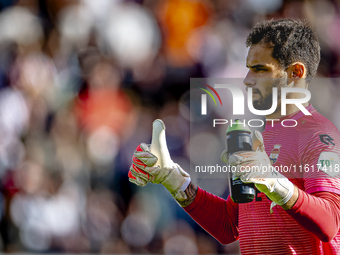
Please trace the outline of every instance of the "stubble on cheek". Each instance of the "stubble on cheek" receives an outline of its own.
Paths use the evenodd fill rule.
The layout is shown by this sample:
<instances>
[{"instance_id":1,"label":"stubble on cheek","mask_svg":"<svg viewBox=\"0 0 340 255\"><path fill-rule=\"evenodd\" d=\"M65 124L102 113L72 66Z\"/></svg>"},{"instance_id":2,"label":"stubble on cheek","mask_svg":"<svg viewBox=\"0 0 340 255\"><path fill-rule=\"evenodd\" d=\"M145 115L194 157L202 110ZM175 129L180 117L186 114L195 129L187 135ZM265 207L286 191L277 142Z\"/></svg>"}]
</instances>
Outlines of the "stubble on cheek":
<instances>
[{"instance_id":1,"label":"stubble on cheek","mask_svg":"<svg viewBox=\"0 0 340 255\"><path fill-rule=\"evenodd\" d=\"M255 91L259 92L254 95L253 93L253 105L255 109L260 110L266 110L270 108L272 104L272 85L271 87L272 82L267 81L265 82L269 84L265 84L266 89L262 91L258 90Z\"/></svg>"},{"instance_id":2,"label":"stubble on cheek","mask_svg":"<svg viewBox=\"0 0 340 255\"><path fill-rule=\"evenodd\" d=\"M273 88L274 87L278 88L277 100L278 104L276 110L277 112L281 109L280 105L281 99L281 88L286 86L286 77L281 77L283 78L279 78L273 79L269 81L265 81L266 83L264 87L267 88L262 92L264 93L260 92L255 98L253 94L253 105L255 109L260 110L267 110L271 108L273 103L273 96L272 92Z\"/></svg>"}]
</instances>

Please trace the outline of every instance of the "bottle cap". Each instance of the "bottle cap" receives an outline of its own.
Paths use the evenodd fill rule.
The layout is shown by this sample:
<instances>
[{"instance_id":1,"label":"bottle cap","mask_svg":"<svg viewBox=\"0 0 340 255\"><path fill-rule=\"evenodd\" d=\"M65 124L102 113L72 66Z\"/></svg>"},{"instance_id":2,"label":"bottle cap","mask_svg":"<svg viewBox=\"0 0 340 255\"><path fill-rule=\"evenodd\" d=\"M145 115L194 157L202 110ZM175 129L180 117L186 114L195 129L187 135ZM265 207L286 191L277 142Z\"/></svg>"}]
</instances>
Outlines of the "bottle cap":
<instances>
[{"instance_id":1,"label":"bottle cap","mask_svg":"<svg viewBox=\"0 0 340 255\"><path fill-rule=\"evenodd\" d=\"M236 119L232 124L228 126L227 133L227 134L234 131L241 131L249 133L251 133L251 131L247 124L246 124L239 119Z\"/></svg>"}]
</instances>

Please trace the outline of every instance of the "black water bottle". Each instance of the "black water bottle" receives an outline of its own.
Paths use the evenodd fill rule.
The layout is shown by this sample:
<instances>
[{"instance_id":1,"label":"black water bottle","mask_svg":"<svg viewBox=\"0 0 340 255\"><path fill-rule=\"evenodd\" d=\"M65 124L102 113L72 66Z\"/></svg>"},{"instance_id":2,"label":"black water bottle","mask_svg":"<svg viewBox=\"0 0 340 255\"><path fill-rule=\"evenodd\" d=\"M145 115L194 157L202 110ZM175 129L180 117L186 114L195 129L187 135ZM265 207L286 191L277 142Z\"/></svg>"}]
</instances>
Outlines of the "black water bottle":
<instances>
[{"instance_id":1,"label":"black water bottle","mask_svg":"<svg viewBox=\"0 0 340 255\"><path fill-rule=\"evenodd\" d=\"M252 151L252 143L251 132L248 126L244 123L243 123L237 118L234 123L228 127L226 135L227 137L227 148L228 156L235 152L244 151ZM229 183L231 198L236 203L247 203L253 201L256 195L255 188L253 183L244 183L238 178L233 175L232 171L230 171L230 179L229 177L230 183ZM229 170L232 170L231 166Z\"/></svg>"}]
</instances>

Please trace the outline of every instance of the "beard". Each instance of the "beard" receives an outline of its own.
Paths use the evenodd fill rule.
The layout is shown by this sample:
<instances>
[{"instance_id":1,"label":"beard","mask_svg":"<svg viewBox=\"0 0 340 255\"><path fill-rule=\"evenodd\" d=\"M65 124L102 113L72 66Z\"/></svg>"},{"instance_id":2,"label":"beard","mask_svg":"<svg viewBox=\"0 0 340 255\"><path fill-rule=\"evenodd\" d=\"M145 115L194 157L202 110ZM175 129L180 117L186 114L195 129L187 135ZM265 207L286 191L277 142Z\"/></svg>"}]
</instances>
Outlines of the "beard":
<instances>
[{"instance_id":1,"label":"beard","mask_svg":"<svg viewBox=\"0 0 340 255\"><path fill-rule=\"evenodd\" d=\"M276 110L277 111L281 110L281 89L282 87L286 87L288 86L287 77L280 77L282 78L277 78L272 81L272 85L267 87L266 91L262 94L259 90L256 89L252 92L257 92L260 97L259 99L253 100L253 105L255 109L260 110L267 110L271 108L273 103L273 99L272 90L273 86L278 88L277 99L278 104Z\"/></svg>"}]
</instances>

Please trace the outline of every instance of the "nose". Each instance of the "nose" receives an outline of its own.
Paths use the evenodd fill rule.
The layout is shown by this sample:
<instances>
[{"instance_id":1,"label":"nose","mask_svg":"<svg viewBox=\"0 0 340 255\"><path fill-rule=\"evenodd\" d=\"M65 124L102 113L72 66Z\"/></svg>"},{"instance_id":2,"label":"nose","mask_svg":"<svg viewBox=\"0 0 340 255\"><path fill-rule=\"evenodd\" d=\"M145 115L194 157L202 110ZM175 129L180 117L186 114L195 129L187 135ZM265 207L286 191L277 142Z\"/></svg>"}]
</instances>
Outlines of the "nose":
<instances>
[{"instance_id":1,"label":"nose","mask_svg":"<svg viewBox=\"0 0 340 255\"><path fill-rule=\"evenodd\" d=\"M256 83L254 78L251 76L251 75L249 70L246 76L243 81L243 83L246 85L244 86L251 87L255 86Z\"/></svg>"}]
</instances>

